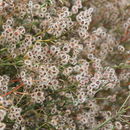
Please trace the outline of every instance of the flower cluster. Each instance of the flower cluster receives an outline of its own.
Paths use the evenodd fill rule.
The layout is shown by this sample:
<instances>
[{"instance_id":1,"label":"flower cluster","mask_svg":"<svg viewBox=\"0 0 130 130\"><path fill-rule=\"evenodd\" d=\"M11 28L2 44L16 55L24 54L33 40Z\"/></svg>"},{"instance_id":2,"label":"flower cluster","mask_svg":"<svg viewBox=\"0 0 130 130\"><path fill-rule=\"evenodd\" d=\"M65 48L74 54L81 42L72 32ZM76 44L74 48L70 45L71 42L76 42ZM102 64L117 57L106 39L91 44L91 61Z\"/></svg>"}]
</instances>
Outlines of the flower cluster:
<instances>
[{"instance_id":1,"label":"flower cluster","mask_svg":"<svg viewBox=\"0 0 130 130\"><path fill-rule=\"evenodd\" d=\"M6 114L6 111L2 110L0 110L0 126L1 130L4 130L6 126L6 124L1 122L3 121L3 120Z\"/></svg>"},{"instance_id":2,"label":"flower cluster","mask_svg":"<svg viewBox=\"0 0 130 130\"><path fill-rule=\"evenodd\" d=\"M8 85L10 78L6 75L2 75L4 76L0 76L0 90L2 94L3 92L3 94L7 92L8 90Z\"/></svg>"},{"instance_id":3,"label":"flower cluster","mask_svg":"<svg viewBox=\"0 0 130 130\"><path fill-rule=\"evenodd\" d=\"M130 97L129 92L130 72L130 59L129 33L130 24L129 5L127 8L127 4L120 4L120 1L114 1L101 0L97 1L93 0L89 1L83 0L29 0L17 1L11 0L7 1L0 0L0 84L0 130L8 129L19 130L34 129L39 130L43 129L50 130L48 129L65 130L110 130L114 129L121 130L129 130L129 112L126 104Z\"/></svg>"}]
</instances>

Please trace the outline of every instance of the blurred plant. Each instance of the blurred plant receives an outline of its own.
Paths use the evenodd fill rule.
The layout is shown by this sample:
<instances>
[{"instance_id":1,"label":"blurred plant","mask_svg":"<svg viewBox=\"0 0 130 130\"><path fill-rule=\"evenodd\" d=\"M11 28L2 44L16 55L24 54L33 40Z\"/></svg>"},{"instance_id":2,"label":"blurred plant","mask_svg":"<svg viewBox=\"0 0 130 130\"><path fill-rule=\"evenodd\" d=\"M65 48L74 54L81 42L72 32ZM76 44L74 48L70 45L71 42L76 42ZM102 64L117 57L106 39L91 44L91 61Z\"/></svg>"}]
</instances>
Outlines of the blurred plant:
<instances>
[{"instance_id":1,"label":"blurred plant","mask_svg":"<svg viewBox=\"0 0 130 130\"><path fill-rule=\"evenodd\" d=\"M48 130L103 130L130 130L130 124L129 120L130 114L129 110L130 106L129 100L130 96L129 92L130 76L130 15L129 0L90 0L24 0L20 1L8 0L0 0L0 130L8 129L19 130L27 130L34 129L39 130L43 129Z\"/></svg>"}]
</instances>

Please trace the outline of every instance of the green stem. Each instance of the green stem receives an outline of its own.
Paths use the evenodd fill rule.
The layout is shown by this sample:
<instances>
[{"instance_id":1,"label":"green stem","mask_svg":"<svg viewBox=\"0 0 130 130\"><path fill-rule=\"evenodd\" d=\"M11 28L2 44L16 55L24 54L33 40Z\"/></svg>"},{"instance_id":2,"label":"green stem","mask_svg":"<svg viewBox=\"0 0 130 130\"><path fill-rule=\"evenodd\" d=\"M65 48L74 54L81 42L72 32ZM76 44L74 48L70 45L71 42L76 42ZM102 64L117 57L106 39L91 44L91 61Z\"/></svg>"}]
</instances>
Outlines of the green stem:
<instances>
[{"instance_id":1,"label":"green stem","mask_svg":"<svg viewBox=\"0 0 130 130\"><path fill-rule=\"evenodd\" d=\"M10 63L0 63L0 66L11 66L14 65L12 66L17 65L22 65L23 63L23 61L16 61L18 62Z\"/></svg>"},{"instance_id":2,"label":"green stem","mask_svg":"<svg viewBox=\"0 0 130 130\"><path fill-rule=\"evenodd\" d=\"M117 113L121 111L123 109L130 97L130 92L129 94L124 102Z\"/></svg>"},{"instance_id":3,"label":"green stem","mask_svg":"<svg viewBox=\"0 0 130 130\"><path fill-rule=\"evenodd\" d=\"M1 50L0 48L0 52L6 51L8 49L6 48L2 48Z\"/></svg>"},{"instance_id":4,"label":"green stem","mask_svg":"<svg viewBox=\"0 0 130 130\"><path fill-rule=\"evenodd\" d=\"M130 122L129 121L122 118L120 118L121 122L124 122L130 125Z\"/></svg>"},{"instance_id":5,"label":"green stem","mask_svg":"<svg viewBox=\"0 0 130 130\"><path fill-rule=\"evenodd\" d=\"M26 94L23 94L17 103L16 106L19 104L25 95Z\"/></svg>"},{"instance_id":6,"label":"green stem","mask_svg":"<svg viewBox=\"0 0 130 130\"><path fill-rule=\"evenodd\" d=\"M127 108L128 110L129 108L128 106L125 110L124 108L130 97L130 92L126 99L122 105L119 109L116 115L112 117L105 121L96 128L93 129L95 130L99 130L101 128L110 121L116 118L117 117L121 116L125 111L126 113Z\"/></svg>"},{"instance_id":7,"label":"green stem","mask_svg":"<svg viewBox=\"0 0 130 130\"><path fill-rule=\"evenodd\" d=\"M115 66L113 66L113 68L126 69L130 68L130 65L124 64L123 65Z\"/></svg>"},{"instance_id":8,"label":"green stem","mask_svg":"<svg viewBox=\"0 0 130 130\"><path fill-rule=\"evenodd\" d=\"M114 118L109 118L109 119L105 121L100 125L96 128L93 130L98 130L104 126L106 124Z\"/></svg>"},{"instance_id":9,"label":"green stem","mask_svg":"<svg viewBox=\"0 0 130 130\"><path fill-rule=\"evenodd\" d=\"M43 124L37 128L35 129L37 130L41 130L39 129L46 125L48 124L46 123Z\"/></svg>"}]
</instances>

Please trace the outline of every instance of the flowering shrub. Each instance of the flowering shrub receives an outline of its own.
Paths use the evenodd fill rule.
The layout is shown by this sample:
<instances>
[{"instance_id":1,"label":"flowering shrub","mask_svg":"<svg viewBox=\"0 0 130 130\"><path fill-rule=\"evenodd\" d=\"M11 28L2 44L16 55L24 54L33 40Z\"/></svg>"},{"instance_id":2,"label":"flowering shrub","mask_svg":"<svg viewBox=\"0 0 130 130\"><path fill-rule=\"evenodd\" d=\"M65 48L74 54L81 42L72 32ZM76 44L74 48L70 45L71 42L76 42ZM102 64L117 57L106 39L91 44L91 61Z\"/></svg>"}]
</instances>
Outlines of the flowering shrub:
<instances>
[{"instance_id":1,"label":"flowering shrub","mask_svg":"<svg viewBox=\"0 0 130 130\"><path fill-rule=\"evenodd\" d=\"M30 130L32 129L39 130L130 130L130 99L130 18L130 1L128 0L74 0L21 0L0 0L0 130L6 130L10 129L15 130Z\"/></svg>"}]
</instances>

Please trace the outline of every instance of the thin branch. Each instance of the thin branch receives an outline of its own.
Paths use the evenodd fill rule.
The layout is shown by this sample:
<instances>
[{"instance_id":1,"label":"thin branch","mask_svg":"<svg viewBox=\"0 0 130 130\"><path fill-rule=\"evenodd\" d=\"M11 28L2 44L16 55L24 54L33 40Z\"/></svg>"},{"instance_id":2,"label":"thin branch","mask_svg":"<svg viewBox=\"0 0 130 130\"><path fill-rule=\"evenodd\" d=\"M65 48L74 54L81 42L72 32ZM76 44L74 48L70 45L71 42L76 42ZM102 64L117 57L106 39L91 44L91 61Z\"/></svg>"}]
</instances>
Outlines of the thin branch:
<instances>
[{"instance_id":1,"label":"thin branch","mask_svg":"<svg viewBox=\"0 0 130 130\"><path fill-rule=\"evenodd\" d=\"M122 115L122 113L123 113L128 109L130 108L128 106L125 110L124 108L130 97L130 92L126 99L122 105L119 109L116 115L112 117L105 121L97 127L95 128L94 129L94 130L98 130L104 126L106 124L112 120Z\"/></svg>"},{"instance_id":2,"label":"thin branch","mask_svg":"<svg viewBox=\"0 0 130 130\"><path fill-rule=\"evenodd\" d=\"M10 91L3 95L1 96L4 97L11 94L19 89L25 85L22 83L21 84Z\"/></svg>"}]
</instances>

